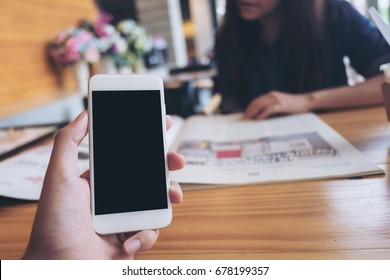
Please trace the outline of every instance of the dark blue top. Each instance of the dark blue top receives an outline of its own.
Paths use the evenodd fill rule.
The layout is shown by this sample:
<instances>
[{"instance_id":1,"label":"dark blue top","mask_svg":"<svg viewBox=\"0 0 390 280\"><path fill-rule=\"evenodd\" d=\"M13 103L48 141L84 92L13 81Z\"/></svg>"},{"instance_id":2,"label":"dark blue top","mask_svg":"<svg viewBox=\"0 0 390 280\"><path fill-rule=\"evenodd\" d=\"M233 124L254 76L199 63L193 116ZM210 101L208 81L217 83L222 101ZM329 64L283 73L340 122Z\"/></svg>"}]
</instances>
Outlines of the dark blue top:
<instances>
[{"instance_id":1,"label":"dark blue top","mask_svg":"<svg viewBox=\"0 0 390 280\"><path fill-rule=\"evenodd\" d=\"M321 88L325 88L348 85L347 76L343 59L348 56L352 66L355 70L366 78L371 77L380 73L379 66L390 61L390 48L376 27L346 1L327 1L325 16L325 27L324 34L325 44L324 53L323 78ZM254 41L259 50L249 66L248 90L249 100L273 90L288 91L288 87L282 80L283 38L281 37L274 45L269 46L260 39ZM222 109L225 112L244 110L248 104L240 104L236 96L240 94L240 88L229 76L229 66L232 61L232 57L217 39L215 48L216 60L218 71L218 83L219 89L223 96Z\"/></svg>"}]
</instances>

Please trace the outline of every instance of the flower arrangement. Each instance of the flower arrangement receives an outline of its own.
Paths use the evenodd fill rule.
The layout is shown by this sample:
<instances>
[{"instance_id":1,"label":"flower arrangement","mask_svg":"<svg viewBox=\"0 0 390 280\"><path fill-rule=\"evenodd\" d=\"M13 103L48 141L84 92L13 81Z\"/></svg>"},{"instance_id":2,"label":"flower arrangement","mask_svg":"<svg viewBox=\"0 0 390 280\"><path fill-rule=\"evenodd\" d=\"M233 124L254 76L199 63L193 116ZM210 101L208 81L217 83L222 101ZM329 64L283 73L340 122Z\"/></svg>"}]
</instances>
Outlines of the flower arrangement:
<instances>
[{"instance_id":1,"label":"flower arrangement","mask_svg":"<svg viewBox=\"0 0 390 280\"><path fill-rule=\"evenodd\" d=\"M73 64L82 59L89 63L93 63L99 61L100 57L100 52L97 46L97 41L93 34L86 30L85 29L73 27L59 33L55 38L49 45L49 55L52 60L53 64L59 67Z\"/></svg>"},{"instance_id":2,"label":"flower arrangement","mask_svg":"<svg viewBox=\"0 0 390 280\"><path fill-rule=\"evenodd\" d=\"M126 41L120 34L114 25L110 24L111 20L112 20L112 16L106 13L101 12L93 24L89 23L89 28L95 35L98 39L98 47L102 55L109 55L114 56L118 54L122 54L126 52L128 47Z\"/></svg>"},{"instance_id":3,"label":"flower arrangement","mask_svg":"<svg viewBox=\"0 0 390 280\"><path fill-rule=\"evenodd\" d=\"M111 57L118 68L124 67L137 68L138 64L143 61L143 56L152 50L152 38L148 33L145 28L136 23L134 20L124 20L120 22L115 26L111 24L112 16L104 12L100 12L97 18L92 22L85 20L80 21L78 27L74 27L59 33L49 45L49 56L54 64L59 67L64 67L75 63L80 60L84 60L89 63L94 63L99 61L105 57Z\"/></svg>"},{"instance_id":4,"label":"flower arrangement","mask_svg":"<svg viewBox=\"0 0 390 280\"><path fill-rule=\"evenodd\" d=\"M142 57L152 49L152 39L150 35L146 31L143 27L138 25L135 21L131 20L124 20L118 23L117 28L123 38L126 40L128 48L126 53L124 55L120 55L115 59L119 65L125 64L130 65L133 67L137 67L136 65Z\"/></svg>"}]
</instances>

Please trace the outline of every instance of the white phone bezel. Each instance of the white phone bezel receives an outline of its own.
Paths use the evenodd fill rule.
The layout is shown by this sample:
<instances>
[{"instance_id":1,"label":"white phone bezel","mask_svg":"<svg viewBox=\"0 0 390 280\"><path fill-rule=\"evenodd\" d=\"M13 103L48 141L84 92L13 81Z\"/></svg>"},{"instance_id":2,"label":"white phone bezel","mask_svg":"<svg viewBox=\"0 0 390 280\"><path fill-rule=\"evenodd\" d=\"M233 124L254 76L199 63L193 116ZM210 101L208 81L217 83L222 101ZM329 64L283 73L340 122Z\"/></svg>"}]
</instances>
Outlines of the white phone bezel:
<instances>
[{"instance_id":1,"label":"white phone bezel","mask_svg":"<svg viewBox=\"0 0 390 280\"><path fill-rule=\"evenodd\" d=\"M97 233L102 234L106 234L137 231L147 229L153 229L166 227L171 223L172 217L172 208L169 193L169 188L170 184L167 160L165 108L163 83L161 79L157 76L145 74L98 74L91 77L89 82L88 97L89 131L90 159L90 173L91 195L91 208L94 228ZM165 170L166 176L166 191L168 206L166 209L151 210L143 211L120 213L99 215L95 215L94 188L94 175L93 131L93 115L92 104L93 100L92 93L94 91L103 90L156 90L160 91L161 115L163 133Z\"/></svg>"}]
</instances>

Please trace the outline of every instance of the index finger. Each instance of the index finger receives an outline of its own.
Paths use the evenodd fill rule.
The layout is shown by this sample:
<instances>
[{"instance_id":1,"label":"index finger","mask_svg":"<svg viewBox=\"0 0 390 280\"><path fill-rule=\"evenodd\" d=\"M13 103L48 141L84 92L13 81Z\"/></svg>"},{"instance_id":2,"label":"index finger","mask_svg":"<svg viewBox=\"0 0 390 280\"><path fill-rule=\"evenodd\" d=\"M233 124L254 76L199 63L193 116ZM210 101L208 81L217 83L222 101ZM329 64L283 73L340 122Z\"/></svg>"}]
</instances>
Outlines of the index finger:
<instances>
[{"instance_id":1,"label":"index finger","mask_svg":"<svg viewBox=\"0 0 390 280\"><path fill-rule=\"evenodd\" d=\"M255 118L256 115L261 111L268 106L274 102L270 99L268 95L264 95L264 96L259 97L252 101L248 106L244 113L244 118L251 119Z\"/></svg>"}]
</instances>

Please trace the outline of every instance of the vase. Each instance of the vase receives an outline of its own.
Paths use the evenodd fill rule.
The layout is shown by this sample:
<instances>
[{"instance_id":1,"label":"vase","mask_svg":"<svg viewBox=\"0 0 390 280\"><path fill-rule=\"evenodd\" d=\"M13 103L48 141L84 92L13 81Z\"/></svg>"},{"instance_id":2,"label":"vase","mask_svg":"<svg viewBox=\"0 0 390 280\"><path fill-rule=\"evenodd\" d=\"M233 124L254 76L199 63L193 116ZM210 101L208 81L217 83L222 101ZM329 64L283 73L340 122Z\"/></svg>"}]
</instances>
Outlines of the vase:
<instances>
[{"instance_id":1,"label":"vase","mask_svg":"<svg viewBox=\"0 0 390 280\"><path fill-rule=\"evenodd\" d=\"M134 68L134 72L137 73L145 73L146 71L146 69L143 57L138 57L136 60L136 61L133 67Z\"/></svg>"},{"instance_id":2,"label":"vase","mask_svg":"<svg viewBox=\"0 0 390 280\"><path fill-rule=\"evenodd\" d=\"M73 64L75 77L77 84L77 89L81 95L82 95L86 96L88 92L88 82L90 75L90 71L89 66L87 62L83 60L79 60L81 61L77 61L74 65Z\"/></svg>"},{"instance_id":3,"label":"vase","mask_svg":"<svg viewBox=\"0 0 390 280\"><path fill-rule=\"evenodd\" d=\"M115 74L118 72L114 61L112 57L107 55L102 57L99 63L99 73L106 74Z\"/></svg>"}]
</instances>

